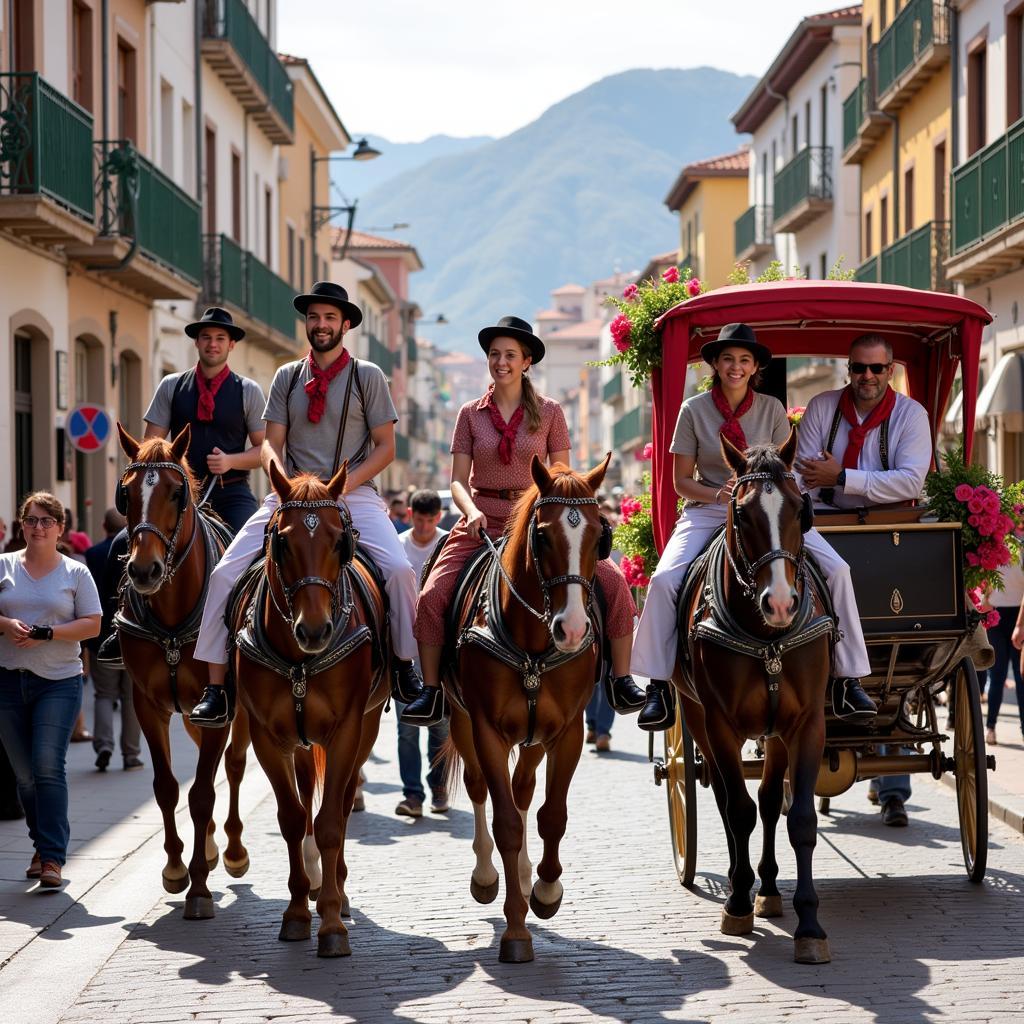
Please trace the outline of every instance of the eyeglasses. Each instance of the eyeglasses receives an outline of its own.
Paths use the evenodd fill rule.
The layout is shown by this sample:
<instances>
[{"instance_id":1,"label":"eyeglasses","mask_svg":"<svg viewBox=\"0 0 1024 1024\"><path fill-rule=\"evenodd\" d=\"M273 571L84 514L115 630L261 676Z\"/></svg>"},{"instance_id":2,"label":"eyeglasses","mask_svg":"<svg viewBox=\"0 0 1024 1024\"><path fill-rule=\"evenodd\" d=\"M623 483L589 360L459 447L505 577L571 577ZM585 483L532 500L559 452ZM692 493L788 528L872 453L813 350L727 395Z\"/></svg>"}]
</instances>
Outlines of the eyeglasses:
<instances>
[{"instance_id":1,"label":"eyeglasses","mask_svg":"<svg viewBox=\"0 0 1024 1024\"><path fill-rule=\"evenodd\" d=\"M875 375L879 375L892 366L892 362L884 363L875 363L849 362L849 371L854 374L859 375L863 374L869 370Z\"/></svg>"},{"instance_id":2,"label":"eyeglasses","mask_svg":"<svg viewBox=\"0 0 1024 1024\"><path fill-rule=\"evenodd\" d=\"M29 515L23 518L22 523L31 529L38 527L47 530L55 526L58 522L55 518L48 516L40 517Z\"/></svg>"}]
</instances>

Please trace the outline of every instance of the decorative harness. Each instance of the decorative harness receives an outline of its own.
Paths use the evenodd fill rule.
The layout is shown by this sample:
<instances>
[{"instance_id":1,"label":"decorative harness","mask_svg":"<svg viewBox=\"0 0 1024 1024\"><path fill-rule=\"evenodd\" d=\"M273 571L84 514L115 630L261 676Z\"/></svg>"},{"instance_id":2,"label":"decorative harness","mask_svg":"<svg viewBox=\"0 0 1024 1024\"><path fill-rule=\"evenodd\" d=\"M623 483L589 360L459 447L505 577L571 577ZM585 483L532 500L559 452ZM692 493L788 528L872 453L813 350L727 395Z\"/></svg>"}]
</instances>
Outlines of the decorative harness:
<instances>
[{"instance_id":1,"label":"decorative harness","mask_svg":"<svg viewBox=\"0 0 1024 1024\"><path fill-rule=\"evenodd\" d=\"M517 592L509 575L502 564L500 553L486 533L482 534L493 558L484 583L481 607L485 614L485 626L471 625L462 630L456 644L456 653L465 644L473 644L518 673L527 701L528 715L527 736L521 745L525 747L535 743L537 701L543 675L561 667L589 650L595 641L593 596L593 581L578 574L564 574L549 579L542 574L537 554L536 511L544 505L555 504L571 507L568 514L570 525L577 526L582 519L577 507L590 505L599 506L597 498L562 498L550 496L538 498L532 506L528 542L531 558L543 595L543 611L537 610ZM583 640L574 652L563 652L556 647L552 639L541 653L533 653L522 648L510 634L501 614L500 590L502 580L515 600L548 628L549 632L552 619L551 590L558 585L577 583L583 587L587 595L587 629Z\"/></svg>"},{"instance_id":2,"label":"decorative harness","mask_svg":"<svg viewBox=\"0 0 1024 1024\"><path fill-rule=\"evenodd\" d=\"M694 641L701 639L762 662L769 696L769 713L765 736L773 734L778 709L783 656L790 651L826 635L833 639L839 624L827 603L823 614L815 614L815 589L824 602L829 591L815 568L809 573L802 543L797 555L783 548L774 548L751 563L745 550L740 529L742 521L735 490L743 483L763 482L769 494L776 482L771 473L760 472L743 475L737 479L731 499L737 557L733 559L724 530L713 538L702 560L705 566L704 584L700 601L695 609L685 651L686 661L692 665ZM746 598L756 598L756 574L765 566L777 559L784 559L796 565L796 581L800 589L799 605L791 625L777 637L767 640L744 629L730 612L722 590L726 563ZM784 479L796 479L792 472L783 473ZM815 576L816 588L810 585L810 575Z\"/></svg>"}]
</instances>

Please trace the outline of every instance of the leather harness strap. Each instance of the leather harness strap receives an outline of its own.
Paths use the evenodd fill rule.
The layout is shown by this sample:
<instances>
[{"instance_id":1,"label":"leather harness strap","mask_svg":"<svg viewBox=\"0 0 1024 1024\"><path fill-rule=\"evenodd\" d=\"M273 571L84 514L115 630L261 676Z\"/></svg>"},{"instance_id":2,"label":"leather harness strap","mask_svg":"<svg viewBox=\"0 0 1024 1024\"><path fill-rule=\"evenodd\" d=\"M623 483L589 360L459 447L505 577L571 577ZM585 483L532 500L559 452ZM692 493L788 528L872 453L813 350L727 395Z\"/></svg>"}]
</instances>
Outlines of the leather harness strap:
<instances>
[{"instance_id":1,"label":"leather harness strap","mask_svg":"<svg viewBox=\"0 0 1024 1024\"><path fill-rule=\"evenodd\" d=\"M890 418L888 417L880 424L879 451L883 471L889 471L889 430ZM825 450L831 455L840 425L844 421L840 403L836 408L831 425ZM819 497L825 504L834 505L835 487L820 488Z\"/></svg>"}]
</instances>

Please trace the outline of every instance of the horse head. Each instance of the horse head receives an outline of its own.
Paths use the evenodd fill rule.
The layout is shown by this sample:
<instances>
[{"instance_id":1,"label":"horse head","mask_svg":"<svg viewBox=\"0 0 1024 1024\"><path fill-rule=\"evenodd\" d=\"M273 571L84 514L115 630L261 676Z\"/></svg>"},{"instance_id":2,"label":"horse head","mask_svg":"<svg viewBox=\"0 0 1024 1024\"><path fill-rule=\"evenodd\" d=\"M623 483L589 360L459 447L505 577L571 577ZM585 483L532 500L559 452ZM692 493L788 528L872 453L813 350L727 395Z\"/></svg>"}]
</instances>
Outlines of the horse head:
<instances>
[{"instance_id":1,"label":"horse head","mask_svg":"<svg viewBox=\"0 0 1024 1024\"><path fill-rule=\"evenodd\" d=\"M527 492L513 521L513 531L526 538L526 567L537 577L544 603L544 614L553 643L561 651L568 653L578 650L587 636L592 586L598 558L606 556L606 527L599 514L596 493L604 478L611 452L602 462L585 474L577 473L559 463L548 469L535 454L531 464L531 472L536 488Z\"/></svg>"},{"instance_id":2,"label":"horse head","mask_svg":"<svg viewBox=\"0 0 1024 1024\"><path fill-rule=\"evenodd\" d=\"M274 604L292 632L295 642L304 654L314 656L326 650L331 642L341 609L341 579L344 566L353 558L356 536L347 507L342 499L348 468L347 460L327 484L308 474L289 479L274 460L270 467L271 484L282 501L268 525L269 539L267 565Z\"/></svg>"},{"instance_id":3,"label":"horse head","mask_svg":"<svg viewBox=\"0 0 1024 1024\"><path fill-rule=\"evenodd\" d=\"M780 449L772 445L752 446L742 453L723 436L721 452L737 478L727 514L727 539L733 571L739 583L755 603L766 625L776 629L788 629L798 609L799 599L797 585L803 554L803 534L807 519L804 514L805 500L796 483L792 469L797 447L796 432L792 431Z\"/></svg>"},{"instance_id":4,"label":"horse head","mask_svg":"<svg viewBox=\"0 0 1024 1024\"><path fill-rule=\"evenodd\" d=\"M129 553L126 568L128 580L138 593L145 595L153 595L173 573L176 558L180 558L179 542L196 490L196 482L184 458L190 442L190 428L187 424L171 442L157 437L138 442L118 421L117 427L122 450L130 461L117 486L114 505L128 521Z\"/></svg>"}]
</instances>

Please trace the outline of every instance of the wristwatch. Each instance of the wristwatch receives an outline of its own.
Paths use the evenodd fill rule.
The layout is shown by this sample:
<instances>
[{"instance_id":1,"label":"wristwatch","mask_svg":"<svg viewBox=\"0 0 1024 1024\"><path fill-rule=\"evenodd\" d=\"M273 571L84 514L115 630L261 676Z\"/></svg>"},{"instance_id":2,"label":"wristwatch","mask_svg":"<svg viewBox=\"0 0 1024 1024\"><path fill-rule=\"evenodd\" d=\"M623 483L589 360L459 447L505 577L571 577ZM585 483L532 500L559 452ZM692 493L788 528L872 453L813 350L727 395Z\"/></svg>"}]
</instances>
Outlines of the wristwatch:
<instances>
[{"instance_id":1,"label":"wristwatch","mask_svg":"<svg viewBox=\"0 0 1024 1024\"><path fill-rule=\"evenodd\" d=\"M30 638L36 640L49 641L53 639L53 627L49 626L33 625L29 633Z\"/></svg>"},{"instance_id":2,"label":"wristwatch","mask_svg":"<svg viewBox=\"0 0 1024 1024\"><path fill-rule=\"evenodd\" d=\"M844 466L840 471L836 479L836 486L840 487L844 487L846 482L846 470Z\"/></svg>"}]
</instances>

